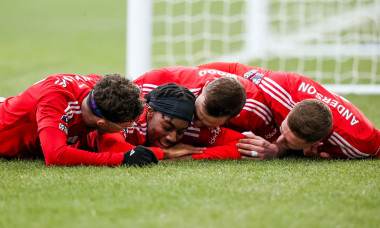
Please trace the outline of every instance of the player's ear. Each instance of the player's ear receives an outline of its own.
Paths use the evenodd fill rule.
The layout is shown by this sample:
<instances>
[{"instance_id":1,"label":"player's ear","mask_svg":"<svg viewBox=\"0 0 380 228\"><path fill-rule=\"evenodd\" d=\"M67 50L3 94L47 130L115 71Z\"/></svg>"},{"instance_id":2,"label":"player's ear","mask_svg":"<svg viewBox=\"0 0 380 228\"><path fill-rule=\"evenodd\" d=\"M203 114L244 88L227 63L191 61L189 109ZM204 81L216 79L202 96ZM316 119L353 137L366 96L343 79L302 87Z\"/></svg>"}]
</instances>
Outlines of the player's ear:
<instances>
[{"instance_id":1,"label":"player's ear","mask_svg":"<svg viewBox=\"0 0 380 228\"><path fill-rule=\"evenodd\" d=\"M154 109L152 107L148 106L146 110L147 110L147 119L151 119L153 117L154 113Z\"/></svg>"},{"instance_id":2,"label":"player's ear","mask_svg":"<svg viewBox=\"0 0 380 228\"><path fill-rule=\"evenodd\" d=\"M105 119L99 118L97 121L97 126L105 126L107 124Z\"/></svg>"}]
</instances>

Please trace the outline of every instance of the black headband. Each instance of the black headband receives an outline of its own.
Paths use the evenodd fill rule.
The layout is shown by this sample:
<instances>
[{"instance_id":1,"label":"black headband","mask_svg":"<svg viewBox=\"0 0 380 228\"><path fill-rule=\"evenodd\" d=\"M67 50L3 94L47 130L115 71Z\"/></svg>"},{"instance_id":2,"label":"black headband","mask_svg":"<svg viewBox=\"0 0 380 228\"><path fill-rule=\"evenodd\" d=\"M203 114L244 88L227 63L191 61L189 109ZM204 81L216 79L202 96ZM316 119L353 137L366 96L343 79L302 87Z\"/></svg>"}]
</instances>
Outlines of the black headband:
<instances>
[{"instance_id":1,"label":"black headband","mask_svg":"<svg viewBox=\"0 0 380 228\"><path fill-rule=\"evenodd\" d=\"M184 120L188 122L192 121L193 114L195 110L195 102L193 102L186 100L178 98L170 97L161 97L159 98L151 97L149 102L148 105L151 106L154 110L159 111L159 112L172 118L176 118Z\"/></svg>"}]
</instances>

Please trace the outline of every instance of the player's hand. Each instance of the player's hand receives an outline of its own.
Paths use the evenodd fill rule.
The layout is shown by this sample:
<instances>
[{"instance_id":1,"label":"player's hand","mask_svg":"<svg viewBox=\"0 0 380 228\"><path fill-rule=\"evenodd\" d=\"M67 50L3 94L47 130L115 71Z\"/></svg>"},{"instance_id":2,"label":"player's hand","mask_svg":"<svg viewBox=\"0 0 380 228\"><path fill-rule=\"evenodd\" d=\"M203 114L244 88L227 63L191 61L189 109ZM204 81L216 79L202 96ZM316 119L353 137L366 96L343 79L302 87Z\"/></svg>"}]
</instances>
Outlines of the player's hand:
<instances>
[{"instance_id":1,"label":"player's hand","mask_svg":"<svg viewBox=\"0 0 380 228\"><path fill-rule=\"evenodd\" d=\"M187 155L194 154L200 154L205 150L208 148L204 147L196 147L191 145L179 143L171 147L166 149L163 149L164 157L164 159L170 159L180 157Z\"/></svg>"},{"instance_id":2,"label":"player's hand","mask_svg":"<svg viewBox=\"0 0 380 228\"><path fill-rule=\"evenodd\" d=\"M284 150L277 145L270 142L259 136L254 135L252 134L248 134L250 135L245 135L245 139L240 139L238 144L237 142L236 146L238 147L238 152L242 154L242 158L247 159L258 159L260 160L274 158L279 158L283 156L285 152L285 150Z\"/></svg>"},{"instance_id":3,"label":"player's hand","mask_svg":"<svg viewBox=\"0 0 380 228\"><path fill-rule=\"evenodd\" d=\"M124 157L122 163L122 165L131 166L137 165L138 166L142 166L147 165L153 163L158 163L158 160L153 151L145 147L141 146L137 146L137 147L125 153L124 152Z\"/></svg>"},{"instance_id":4,"label":"player's hand","mask_svg":"<svg viewBox=\"0 0 380 228\"><path fill-rule=\"evenodd\" d=\"M319 142L307 148L303 149L303 153L306 157L311 158L330 158L331 156L326 152L320 151L320 149L319 149L323 144L323 142Z\"/></svg>"}]
</instances>

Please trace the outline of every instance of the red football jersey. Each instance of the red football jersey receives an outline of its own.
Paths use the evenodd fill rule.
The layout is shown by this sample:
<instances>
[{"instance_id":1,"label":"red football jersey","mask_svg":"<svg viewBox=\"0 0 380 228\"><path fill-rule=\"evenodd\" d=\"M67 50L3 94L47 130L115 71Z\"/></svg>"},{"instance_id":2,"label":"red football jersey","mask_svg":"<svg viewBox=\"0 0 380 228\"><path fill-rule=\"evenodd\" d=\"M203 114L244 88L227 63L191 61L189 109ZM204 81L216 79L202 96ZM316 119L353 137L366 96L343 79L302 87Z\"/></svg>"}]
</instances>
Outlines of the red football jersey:
<instances>
[{"instance_id":1,"label":"red football jersey","mask_svg":"<svg viewBox=\"0 0 380 228\"><path fill-rule=\"evenodd\" d=\"M292 108L300 101L307 99L317 99L328 105L333 115L333 127L329 135L324 138L322 142L324 143L320 150L327 152L333 157L352 158L363 158L371 156L380 156L380 133L368 119L364 115L360 110L347 100L339 95L329 91L319 84L311 79L294 73L272 71L237 63L224 63L218 62L199 66L202 68L207 68L223 70L229 73L236 74L243 76L256 84L263 92L266 102L271 110L276 123L279 127Z\"/></svg>"},{"instance_id":2,"label":"red football jersey","mask_svg":"<svg viewBox=\"0 0 380 228\"><path fill-rule=\"evenodd\" d=\"M0 103L0 156L10 158L14 157L19 158L23 158L44 157L47 165L107 165L111 166L121 164L124 155L109 153L98 154L67 146L75 143L88 133L94 130L85 126L81 113L81 107L83 100L87 95L95 84L102 76L98 75L92 75L82 76L67 74L55 74L44 79L38 82L21 93L14 97L11 97Z\"/></svg>"},{"instance_id":3,"label":"red football jersey","mask_svg":"<svg viewBox=\"0 0 380 228\"><path fill-rule=\"evenodd\" d=\"M234 78L240 81L245 88L247 96L245 105L239 116L230 120L223 127L235 130L239 132L253 131L255 134L263 137L270 141L272 141L279 136L279 131L276 126L272 116L272 112L266 103L264 95L260 89L248 80L229 73L211 69L201 69L193 67L189 67L177 66L158 69L148 72L133 81L140 86L143 96L158 86L169 83L175 83L186 87L197 97L201 94L206 83L225 76Z\"/></svg>"},{"instance_id":4,"label":"red football jersey","mask_svg":"<svg viewBox=\"0 0 380 228\"><path fill-rule=\"evenodd\" d=\"M209 147L201 154L191 155L195 159L237 159L241 158L241 154L237 150L236 144L238 139L245 138L242 134L229 129L219 127L210 129L208 128L195 128L190 126L184 135L180 142L196 146ZM163 159L163 153L161 148L157 147L149 147L146 143L147 126L146 115L146 109L145 107L144 112L132 126L124 129L124 134L120 133L104 134L97 134L97 132L92 132L88 135L87 142L95 151L102 152L107 151L120 152L124 152L133 148L138 145L143 145L154 151L155 154L159 160Z\"/></svg>"}]
</instances>

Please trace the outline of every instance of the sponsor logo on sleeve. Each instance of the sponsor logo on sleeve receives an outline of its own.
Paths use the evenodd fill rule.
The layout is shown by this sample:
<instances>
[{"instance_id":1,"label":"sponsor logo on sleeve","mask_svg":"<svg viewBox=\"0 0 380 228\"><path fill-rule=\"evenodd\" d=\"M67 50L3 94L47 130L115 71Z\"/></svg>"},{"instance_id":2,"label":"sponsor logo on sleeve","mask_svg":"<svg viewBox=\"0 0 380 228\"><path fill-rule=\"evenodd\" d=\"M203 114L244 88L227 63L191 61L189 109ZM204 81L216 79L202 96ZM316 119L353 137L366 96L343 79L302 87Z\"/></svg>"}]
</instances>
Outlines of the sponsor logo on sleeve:
<instances>
[{"instance_id":1,"label":"sponsor logo on sleeve","mask_svg":"<svg viewBox=\"0 0 380 228\"><path fill-rule=\"evenodd\" d=\"M64 124L60 123L59 124L59 129L63 131L67 134L68 134L68 130L66 126Z\"/></svg>"},{"instance_id":2,"label":"sponsor logo on sleeve","mask_svg":"<svg viewBox=\"0 0 380 228\"><path fill-rule=\"evenodd\" d=\"M253 83L258 84L261 80L264 75L256 72L258 71L254 69L253 69L245 73L244 74L244 78L251 80Z\"/></svg>"},{"instance_id":3,"label":"sponsor logo on sleeve","mask_svg":"<svg viewBox=\"0 0 380 228\"><path fill-rule=\"evenodd\" d=\"M211 138L209 142L210 145L213 145L216 141L218 137L221 132L221 131L220 127L216 127L212 129L211 132Z\"/></svg>"},{"instance_id":4,"label":"sponsor logo on sleeve","mask_svg":"<svg viewBox=\"0 0 380 228\"><path fill-rule=\"evenodd\" d=\"M64 123L68 124L68 116L67 115L63 115L61 118L61 119Z\"/></svg>"}]
</instances>

